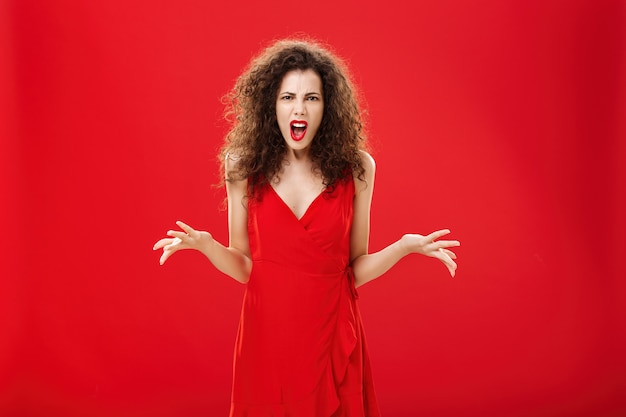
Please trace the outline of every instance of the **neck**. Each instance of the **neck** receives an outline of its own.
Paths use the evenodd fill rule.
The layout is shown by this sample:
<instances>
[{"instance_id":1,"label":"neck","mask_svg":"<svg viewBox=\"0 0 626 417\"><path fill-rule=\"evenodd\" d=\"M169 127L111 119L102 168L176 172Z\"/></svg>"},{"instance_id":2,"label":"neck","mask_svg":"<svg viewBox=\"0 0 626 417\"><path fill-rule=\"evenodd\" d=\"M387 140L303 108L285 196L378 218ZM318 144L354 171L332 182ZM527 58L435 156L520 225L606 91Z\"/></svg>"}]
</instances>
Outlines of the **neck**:
<instances>
[{"instance_id":1,"label":"neck","mask_svg":"<svg viewBox=\"0 0 626 417\"><path fill-rule=\"evenodd\" d=\"M300 150L298 150L288 149L285 156L285 160L289 162L310 162L309 150L308 146L307 148Z\"/></svg>"}]
</instances>

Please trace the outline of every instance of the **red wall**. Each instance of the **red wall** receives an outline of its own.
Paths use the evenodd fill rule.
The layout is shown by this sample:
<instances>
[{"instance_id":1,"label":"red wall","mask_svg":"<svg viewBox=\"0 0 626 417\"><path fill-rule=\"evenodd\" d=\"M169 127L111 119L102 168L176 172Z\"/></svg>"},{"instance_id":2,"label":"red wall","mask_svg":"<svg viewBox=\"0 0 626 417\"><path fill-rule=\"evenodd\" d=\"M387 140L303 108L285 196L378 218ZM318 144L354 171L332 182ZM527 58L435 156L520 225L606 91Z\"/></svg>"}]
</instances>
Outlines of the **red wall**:
<instances>
[{"instance_id":1,"label":"red wall","mask_svg":"<svg viewBox=\"0 0 626 417\"><path fill-rule=\"evenodd\" d=\"M447 226L460 241L458 277L451 279L437 262L417 257L405 259L383 278L360 289L360 299L382 410L385 416L626 416L626 295L623 268L625 220L626 9L622 1L503 1L259 2L91 1L38 2L22 0L4 2L0 11L1 150L3 230L0 294L0 416L126 417L225 416L228 410L233 345L244 287L215 271L199 253L179 253L161 268L151 246L179 218L226 241L226 214L220 207L225 192L212 186L219 178L216 153L226 128L219 100L254 53L270 40L302 31L331 44L349 63L368 106L371 141L378 168L372 218L371 248L377 250L409 231L425 233Z\"/></svg>"}]
</instances>

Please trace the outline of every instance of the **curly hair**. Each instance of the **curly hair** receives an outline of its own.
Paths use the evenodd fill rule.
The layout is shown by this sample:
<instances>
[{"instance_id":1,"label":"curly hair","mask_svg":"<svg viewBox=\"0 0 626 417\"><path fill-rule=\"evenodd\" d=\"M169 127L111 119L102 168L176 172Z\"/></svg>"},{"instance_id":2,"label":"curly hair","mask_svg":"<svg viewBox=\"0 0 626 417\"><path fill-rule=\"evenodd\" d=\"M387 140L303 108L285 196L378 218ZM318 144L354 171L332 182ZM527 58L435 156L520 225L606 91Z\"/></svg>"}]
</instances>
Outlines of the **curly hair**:
<instances>
[{"instance_id":1,"label":"curly hair","mask_svg":"<svg viewBox=\"0 0 626 417\"><path fill-rule=\"evenodd\" d=\"M311 145L309 153L315 170L320 173L327 191L332 191L337 181L348 180L353 175L364 181L364 171L359 150L365 149L364 123L357 95L345 65L341 59L315 41L289 39L277 41L252 60L248 68L237 80L234 87L223 99L226 106L225 118L233 124L225 138L221 161L223 169L227 154L237 155L236 167L228 172L226 182L247 179L250 194L269 181L278 181L287 147L278 126L276 115L276 100L284 75L293 70L313 70L321 78L323 90L324 108L321 124Z\"/></svg>"}]
</instances>

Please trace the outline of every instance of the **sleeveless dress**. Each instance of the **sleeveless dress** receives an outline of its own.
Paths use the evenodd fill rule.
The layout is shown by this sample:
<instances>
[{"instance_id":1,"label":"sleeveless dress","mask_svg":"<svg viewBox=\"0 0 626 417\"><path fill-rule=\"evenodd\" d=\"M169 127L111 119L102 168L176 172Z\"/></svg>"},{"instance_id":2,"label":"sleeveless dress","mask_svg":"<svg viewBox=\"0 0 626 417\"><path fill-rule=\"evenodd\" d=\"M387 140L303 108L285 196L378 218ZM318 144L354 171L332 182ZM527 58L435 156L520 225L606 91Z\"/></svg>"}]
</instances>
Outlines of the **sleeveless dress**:
<instances>
[{"instance_id":1,"label":"sleeveless dress","mask_svg":"<svg viewBox=\"0 0 626 417\"><path fill-rule=\"evenodd\" d=\"M230 417L378 417L379 412L371 377L371 369L356 299L353 274L349 264L351 227L353 214L354 183L351 179L338 182L332 192L322 192L311 204L299 220L269 184L262 187L257 196L248 200L248 231L253 267L244 297L234 356L233 384Z\"/></svg>"}]
</instances>

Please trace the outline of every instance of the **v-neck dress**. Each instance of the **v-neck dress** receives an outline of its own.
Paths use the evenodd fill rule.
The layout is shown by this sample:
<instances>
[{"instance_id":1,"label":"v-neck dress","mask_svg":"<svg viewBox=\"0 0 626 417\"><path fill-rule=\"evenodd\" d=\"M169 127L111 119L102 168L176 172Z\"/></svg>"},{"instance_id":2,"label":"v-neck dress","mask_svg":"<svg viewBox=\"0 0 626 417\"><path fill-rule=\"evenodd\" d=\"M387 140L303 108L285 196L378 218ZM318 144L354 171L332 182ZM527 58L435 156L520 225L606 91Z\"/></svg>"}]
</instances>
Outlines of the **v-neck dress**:
<instances>
[{"instance_id":1,"label":"v-neck dress","mask_svg":"<svg viewBox=\"0 0 626 417\"><path fill-rule=\"evenodd\" d=\"M248 200L248 232L253 265L250 279L246 286L235 349L231 417L371 417L380 416L373 388L370 364L356 299L353 274L349 264L351 227L353 215L354 183L351 179L337 182L332 192L322 192L310 205L300 220L269 184Z\"/></svg>"}]
</instances>

